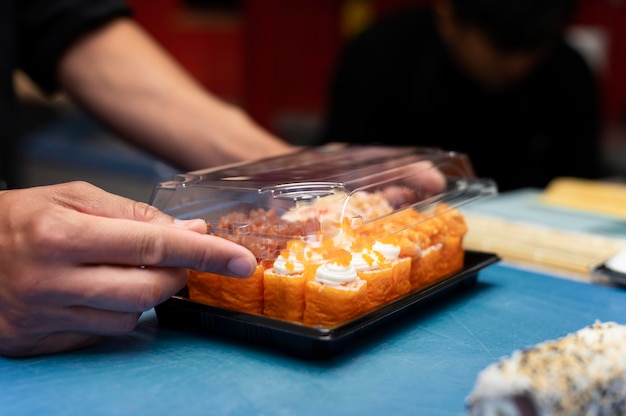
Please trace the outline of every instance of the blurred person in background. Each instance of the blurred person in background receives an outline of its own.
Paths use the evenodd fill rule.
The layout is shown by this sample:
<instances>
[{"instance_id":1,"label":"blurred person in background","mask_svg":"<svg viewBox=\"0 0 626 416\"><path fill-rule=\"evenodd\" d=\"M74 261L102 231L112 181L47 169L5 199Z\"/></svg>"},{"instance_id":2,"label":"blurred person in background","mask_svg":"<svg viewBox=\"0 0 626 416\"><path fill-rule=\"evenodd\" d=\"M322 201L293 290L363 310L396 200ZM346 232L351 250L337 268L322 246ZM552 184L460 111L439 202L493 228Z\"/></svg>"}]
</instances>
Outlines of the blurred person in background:
<instances>
[{"instance_id":1,"label":"blurred person in background","mask_svg":"<svg viewBox=\"0 0 626 416\"><path fill-rule=\"evenodd\" d=\"M599 118L599 91L595 75L582 56L565 42L564 33L577 9L577 0L433 0L431 5L409 9L379 20L350 42L340 58L330 86L325 122L318 142L377 143L435 147L468 153L478 176L493 178L501 191L527 187L544 187L556 176L596 178L604 174L600 160Z\"/></svg>"},{"instance_id":2,"label":"blurred person in background","mask_svg":"<svg viewBox=\"0 0 626 416\"><path fill-rule=\"evenodd\" d=\"M81 181L50 186L0 191L0 265L0 355L23 356L53 353L93 344L100 336L123 334L133 329L142 313L179 291L186 283L188 267L246 278L256 268L256 259L246 248L208 234L203 220L179 221L146 204L114 195ZM129 8L120 0L0 0L0 140L3 145L0 170L11 188L12 137L16 103L13 81L14 70L21 69L48 94L62 90L77 104L120 136L184 170L195 170L215 165L287 153L292 150L290 145L262 129L241 110L226 103L205 90L194 80L132 20Z\"/></svg>"}]
</instances>

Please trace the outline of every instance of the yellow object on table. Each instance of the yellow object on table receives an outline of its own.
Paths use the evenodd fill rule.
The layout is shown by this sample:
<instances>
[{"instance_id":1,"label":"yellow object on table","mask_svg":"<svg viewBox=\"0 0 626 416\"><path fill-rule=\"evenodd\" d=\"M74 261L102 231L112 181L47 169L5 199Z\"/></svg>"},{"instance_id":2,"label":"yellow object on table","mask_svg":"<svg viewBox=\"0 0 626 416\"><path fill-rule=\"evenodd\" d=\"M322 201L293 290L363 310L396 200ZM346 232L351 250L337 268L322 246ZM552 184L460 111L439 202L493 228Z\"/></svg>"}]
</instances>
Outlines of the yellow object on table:
<instances>
[{"instance_id":1,"label":"yellow object on table","mask_svg":"<svg viewBox=\"0 0 626 416\"><path fill-rule=\"evenodd\" d=\"M546 204L615 216L622 218L626 218L626 186L625 184L567 177L561 177L553 180L546 188L540 198L541 202Z\"/></svg>"},{"instance_id":2,"label":"yellow object on table","mask_svg":"<svg viewBox=\"0 0 626 416\"><path fill-rule=\"evenodd\" d=\"M495 253L504 260L509 262L532 266L539 266L550 271L564 272L570 277L582 280L590 280L593 269L600 265L608 258L626 246L626 241L590 234L575 232L570 232L497 218L466 214L466 221L468 225L468 232L464 239L464 247L468 249Z\"/></svg>"}]
</instances>

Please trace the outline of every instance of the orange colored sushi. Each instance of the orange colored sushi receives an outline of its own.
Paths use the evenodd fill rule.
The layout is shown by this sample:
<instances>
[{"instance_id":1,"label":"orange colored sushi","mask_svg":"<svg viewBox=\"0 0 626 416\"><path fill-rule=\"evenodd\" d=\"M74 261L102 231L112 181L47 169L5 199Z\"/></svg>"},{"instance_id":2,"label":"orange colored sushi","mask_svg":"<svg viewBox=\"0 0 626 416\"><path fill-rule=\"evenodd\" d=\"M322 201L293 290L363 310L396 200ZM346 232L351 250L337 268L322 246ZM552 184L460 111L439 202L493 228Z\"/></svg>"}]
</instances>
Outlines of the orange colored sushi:
<instances>
[{"instance_id":1,"label":"orange colored sushi","mask_svg":"<svg viewBox=\"0 0 626 416\"><path fill-rule=\"evenodd\" d=\"M221 307L220 291L221 293L221 275L208 272L201 272L190 268L187 286L189 294L189 299L199 303Z\"/></svg>"},{"instance_id":2,"label":"orange colored sushi","mask_svg":"<svg viewBox=\"0 0 626 416\"><path fill-rule=\"evenodd\" d=\"M391 287L388 293L388 301L404 295L411 291L411 285L410 278L412 257L407 255L406 245L403 251L403 245L402 240L407 244L408 239L395 236L391 236L374 243L372 248L375 252L379 252L384 255L385 260L392 270L392 280Z\"/></svg>"},{"instance_id":3,"label":"orange colored sushi","mask_svg":"<svg viewBox=\"0 0 626 416\"><path fill-rule=\"evenodd\" d=\"M305 281L313 278L318 264L314 263L310 253L304 243L300 240L289 241L287 247L274 262L273 267L264 270L264 309L263 314L269 317L296 322L302 322L305 304L304 291Z\"/></svg>"},{"instance_id":4,"label":"orange colored sushi","mask_svg":"<svg viewBox=\"0 0 626 416\"><path fill-rule=\"evenodd\" d=\"M464 218L459 211L443 203L438 205L429 219L430 226L426 229L422 229L428 236L430 244L423 252L422 258L419 262L421 271L419 281L419 285L423 287L434 283L462 269L464 262L463 237L467 231L467 227L465 223Z\"/></svg>"},{"instance_id":5,"label":"orange colored sushi","mask_svg":"<svg viewBox=\"0 0 626 416\"><path fill-rule=\"evenodd\" d=\"M438 280L438 278L443 277L439 269L441 265L441 262L445 260L443 254L442 246L435 246L423 251L421 258L412 260L414 265L412 268L411 282L413 290L422 289L428 286Z\"/></svg>"},{"instance_id":6,"label":"orange colored sushi","mask_svg":"<svg viewBox=\"0 0 626 416\"><path fill-rule=\"evenodd\" d=\"M213 273L203 272L191 271L188 283L189 295L190 299L198 302L233 310L254 314L263 314L263 308L264 299L263 288L263 273L266 267L261 263L257 267L254 273L249 278L237 278Z\"/></svg>"},{"instance_id":7,"label":"orange colored sushi","mask_svg":"<svg viewBox=\"0 0 626 416\"><path fill-rule=\"evenodd\" d=\"M321 326L331 328L355 318L364 313L367 299L367 282L359 278L351 283L343 285L336 286L324 285L311 279L305 283L305 299L306 303L303 318L303 324L311 326Z\"/></svg>"},{"instance_id":8,"label":"orange colored sushi","mask_svg":"<svg viewBox=\"0 0 626 416\"><path fill-rule=\"evenodd\" d=\"M389 300L408 294L412 290L411 283L411 276L412 258L408 257L402 257L392 263L392 287L389 293Z\"/></svg>"},{"instance_id":9,"label":"orange colored sushi","mask_svg":"<svg viewBox=\"0 0 626 416\"><path fill-rule=\"evenodd\" d=\"M356 270L358 277L367 282L367 295L364 309L368 311L382 305L388 301L390 296L389 293L393 286L393 270L391 264L385 264L385 260L381 253L364 250L362 251L353 253L352 263Z\"/></svg>"},{"instance_id":10,"label":"orange colored sushi","mask_svg":"<svg viewBox=\"0 0 626 416\"><path fill-rule=\"evenodd\" d=\"M264 275L264 307L263 314L269 317L290 321L301 322L303 317L305 305L305 296L304 292L305 286L305 277L303 273L298 274L286 275L277 274L273 268L265 270Z\"/></svg>"},{"instance_id":11,"label":"orange colored sushi","mask_svg":"<svg viewBox=\"0 0 626 416\"><path fill-rule=\"evenodd\" d=\"M303 324L310 326L334 327L355 318L364 312L367 299L367 282L359 278L354 267L350 265L351 255L349 254L342 259L325 263L316 269L315 279L305 281L305 308L303 318ZM338 277L337 281L330 280L336 276Z\"/></svg>"},{"instance_id":12,"label":"orange colored sushi","mask_svg":"<svg viewBox=\"0 0 626 416\"><path fill-rule=\"evenodd\" d=\"M364 308L367 311L374 309L386 303L389 298L389 294L392 284L392 270L389 266L377 269L358 272L359 277L363 280L367 282L367 293L366 302Z\"/></svg>"}]
</instances>

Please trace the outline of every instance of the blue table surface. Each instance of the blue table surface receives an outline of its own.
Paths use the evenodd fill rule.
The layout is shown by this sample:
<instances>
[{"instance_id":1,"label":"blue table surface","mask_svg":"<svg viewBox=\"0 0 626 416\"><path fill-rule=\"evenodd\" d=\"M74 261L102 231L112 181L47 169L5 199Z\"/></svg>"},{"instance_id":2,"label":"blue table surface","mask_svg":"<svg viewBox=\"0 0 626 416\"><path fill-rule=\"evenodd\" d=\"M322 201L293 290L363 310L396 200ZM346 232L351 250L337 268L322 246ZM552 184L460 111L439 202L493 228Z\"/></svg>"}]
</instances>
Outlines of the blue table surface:
<instances>
[{"instance_id":1,"label":"blue table surface","mask_svg":"<svg viewBox=\"0 0 626 416\"><path fill-rule=\"evenodd\" d=\"M354 341L339 355L327 360L309 361L289 356L281 352L217 337L159 326L154 310L145 313L135 331L126 336L111 338L94 347L56 355L22 359L0 358L0 415L141 415L174 414L197 415L464 415L465 400L482 368L513 351L575 331L596 321L626 321L626 291L548 276L498 263L481 270L476 286L414 310L363 338Z\"/></svg>"}]
</instances>

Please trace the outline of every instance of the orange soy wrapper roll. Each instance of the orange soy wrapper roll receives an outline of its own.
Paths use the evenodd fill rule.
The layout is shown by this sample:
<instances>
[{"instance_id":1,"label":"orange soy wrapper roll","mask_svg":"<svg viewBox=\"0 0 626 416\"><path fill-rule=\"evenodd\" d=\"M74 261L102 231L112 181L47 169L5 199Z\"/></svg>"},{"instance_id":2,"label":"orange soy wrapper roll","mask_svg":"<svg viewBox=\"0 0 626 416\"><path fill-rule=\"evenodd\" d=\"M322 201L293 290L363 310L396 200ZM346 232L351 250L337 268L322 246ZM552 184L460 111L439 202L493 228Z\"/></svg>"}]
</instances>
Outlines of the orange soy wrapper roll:
<instances>
[{"instance_id":1,"label":"orange soy wrapper roll","mask_svg":"<svg viewBox=\"0 0 626 416\"><path fill-rule=\"evenodd\" d=\"M444 203L440 203L436 208L434 214L438 216L447 224L449 236L463 236L467 233L468 229L466 224L465 219L461 212L457 209L450 206Z\"/></svg>"},{"instance_id":2,"label":"orange soy wrapper roll","mask_svg":"<svg viewBox=\"0 0 626 416\"><path fill-rule=\"evenodd\" d=\"M256 314L262 314L263 310L263 273L266 267L260 263L253 274L247 278L238 278L207 272L199 272L191 269L188 282L189 298L196 302L233 310Z\"/></svg>"},{"instance_id":3,"label":"orange soy wrapper roll","mask_svg":"<svg viewBox=\"0 0 626 416\"><path fill-rule=\"evenodd\" d=\"M467 230L467 226L461 212L442 202L429 217L428 221L416 227L416 231L426 234L429 243L422 247L426 247L419 262L419 270L413 270L412 285L422 287L428 286L462 269L464 262L464 253L462 245L462 241Z\"/></svg>"},{"instance_id":4,"label":"orange soy wrapper roll","mask_svg":"<svg viewBox=\"0 0 626 416\"><path fill-rule=\"evenodd\" d=\"M424 257L418 257L413 257L411 260L410 283L412 291L424 288L428 272L427 268L429 264L429 259L424 259Z\"/></svg>"},{"instance_id":5,"label":"orange soy wrapper roll","mask_svg":"<svg viewBox=\"0 0 626 416\"><path fill-rule=\"evenodd\" d=\"M411 281L411 276L412 258L406 257L401 257L392 264L392 286L388 296L389 300L408 294L412 290Z\"/></svg>"},{"instance_id":6,"label":"orange soy wrapper roll","mask_svg":"<svg viewBox=\"0 0 626 416\"><path fill-rule=\"evenodd\" d=\"M433 272L433 267L436 267L436 263L433 261L435 256L430 255L438 245L434 245L432 238L438 234L438 230L431 226L435 224L430 220L425 221L405 231L405 235L412 246L410 281L411 290L421 289L425 287L427 281L431 280L431 276ZM402 253L407 251L404 247Z\"/></svg>"},{"instance_id":7,"label":"orange soy wrapper roll","mask_svg":"<svg viewBox=\"0 0 626 416\"><path fill-rule=\"evenodd\" d=\"M264 272L264 309L263 314L269 317L296 322L301 322L303 317L305 305L305 296L304 292L305 286L305 274L285 275L276 274L273 269L269 269Z\"/></svg>"},{"instance_id":8,"label":"orange soy wrapper roll","mask_svg":"<svg viewBox=\"0 0 626 416\"><path fill-rule=\"evenodd\" d=\"M321 326L331 328L357 317L365 312L365 306L367 298L367 282L358 278L356 280L344 285L335 286L327 285L311 280L305 282L305 298L306 304L303 319L304 324L310 326Z\"/></svg>"},{"instance_id":9,"label":"orange soy wrapper roll","mask_svg":"<svg viewBox=\"0 0 626 416\"><path fill-rule=\"evenodd\" d=\"M287 246L276 259L273 263L273 267L266 269L264 273L264 315L274 318L301 323L305 306L304 291L305 281L314 277L317 265L311 262L312 256L304 242L299 240L293 240L288 242Z\"/></svg>"},{"instance_id":10,"label":"orange soy wrapper roll","mask_svg":"<svg viewBox=\"0 0 626 416\"><path fill-rule=\"evenodd\" d=\"M355 269L358 277L367 282L367 296L365 309L369 311L385 303L389 297L389 291L391 290L393 283L392 269L390 264L386 264L384 255L379 252L373 251L371 247L366 246L359 251L352 251L352 257L351 264Z\"/></svg>"},{"instance_id":11,"label":"orange soy wrapper roll","mask_svg":"<svg viewBox=\"0 0 626 416\"><path fill-rule=\"evenodd\" d=\"M403 240L405 244L408 239L395 236L391 236L374 242L371 248L372 253L376 255L381 268L389 268L391 271L391 278L385 300L388 301L409 293L411 289L410 278L411 257L401 256Z\"/></svg>"},{"instance_id":12,"label":"orange soy wrapper roll","mask_svg":"<svg viewBox=\"0 0 626 416\"><path fill-rule=\"evenodd\" d=\"M302 323L305 306L305 282L314 278L316 268L320 265L316 264L306 264L302 273L287 275L279 274L274 268L266 269L264 273L264 309L263 314L269 317Z\"/></svg>"},{"instance_id":13,"label":"orange soy wrapper roll","mask_svg":"<svg viewBox=\"0 0 626 416\"><path fill-rule=\"evenodd\" d=\"M352 264L352 254L344 250L336 250L334 259L319 266L316 270L314 279L305 281L305 308L303 319L305 325L314 326L333 327L363 314L367 297L367 282L358 277L356 270Z\"/></svg>"},{"instance_id":14,"label":"orange soy wrapper roll","mask_svg":"<svg viewBox=\"0 0 626 416\"><path fill-rule=\"evenodd\" d=\"M378 268L380 269L359 271L358 274L359 278L367 282L367 295L364 309L368 311L380 306L387 302L389 299L389 293L393 283L392 267Z\"/></svg>"},{"instance_id":15,"label":"orange soy wrapper roll","mask_svg":"<svg viewBox=\"0 0 626 416\"><path fill-rule=\"evenodd\" d=\"M417 269L418 275L412 275L412 283L414 289L421 289L441 280L462 269L464 262L464 253L460 237L450 238L448 243L444 244L439 244L424 251L423 255L418 261L419 268L413 270L414 273Z\"/></svg>"},{"instance_id":16,"label":"orange soy wrapper roll","mask_svg":"<svg viewBox=\"0 0 626 416\"><path fill-rule=\"evenodd\" d=\"M190 300L200 303L221 307L221 288L221 275L208 272L202 272L191 269L189 271L189 276L187 284Z\"/></svg>"},{"instance_id":17,"label":"orange soy wrapper roll","mask_svg":"<svg viewBox=\"0 0 626 416\"><path fill-rule=\"evenodd\" d=\"M459 271L463 268L465 254L462 240L464 239L460 236L449 236L447 241L442 248L442 261L439 270L442 275L447 276Z\"/></svg>"},{"instance_id":18,"label":"orange soy wrapper roll","mask_svg":"<svg viewBox=\"0 0 626 416\"><path fill-rule=\"evenodd\" d=\"M220 288L220 295L223 308L226 308L253 314L262 314L264 306L264 292L263 285L264 281L263 277L266 266L262 263L257 266L255 271L250 277L244 278L239 278L221 275L220 276L221 283Z\"/></svg>"},{"instance_id":19,"label":"orange soy wrapper roll","mask_svg":"<svg viewBox=\"0 0 626 416\"><path fill-rule=\"evenodd\" d=\"M422 288L428 286L444 277L442 270L443 269L442 264L446 261L443 249L443 245L439 244L430 248L425 251L423 256L420 260L422 272L420 282Z\"/></svg>"},{"instance_id":20,"label":"orange soy wrapper roll","mask_svg":"<svg viewBox=\"0 0 626 416\"><path fill-rule=\"evenodd\" d=\"M446 243L434 246L434 249L428 250L426 255L421 259L422 271L420 283L422 287L428 286L449 276L461 270L464 264L464 251L462 245L462 237L449 237Z\"/></svg>"}]
</instances>

